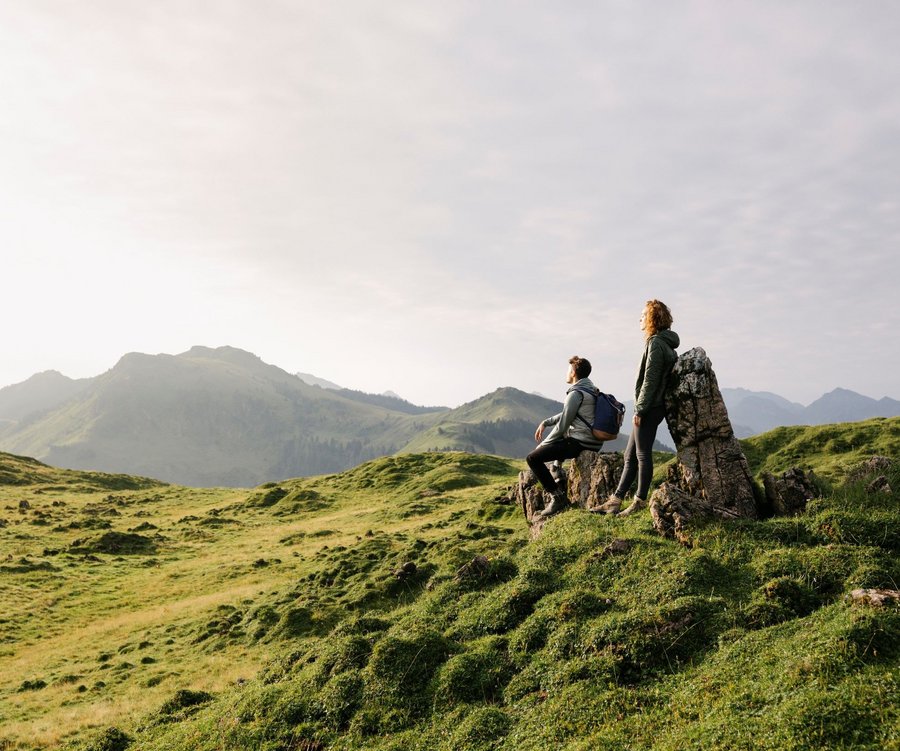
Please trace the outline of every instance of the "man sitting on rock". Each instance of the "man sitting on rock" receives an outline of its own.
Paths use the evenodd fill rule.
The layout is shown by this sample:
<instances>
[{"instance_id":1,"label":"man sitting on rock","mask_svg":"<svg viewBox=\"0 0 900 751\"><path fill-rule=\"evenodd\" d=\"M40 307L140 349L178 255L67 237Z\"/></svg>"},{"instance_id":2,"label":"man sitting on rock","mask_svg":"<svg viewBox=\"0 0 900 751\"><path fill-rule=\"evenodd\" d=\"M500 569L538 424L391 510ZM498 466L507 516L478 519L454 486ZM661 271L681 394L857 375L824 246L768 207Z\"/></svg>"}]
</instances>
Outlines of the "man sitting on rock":
<instances>
[{"instance_id":1,"label":"man sitting on rock","mask_svg":"<svg viewBox=\"0 0 900 751\"><path fill-rule=\"evenodd\" d=\"M588 360L574 355L569 361L569 369L566 381L570 386L567 391L562 412L542 421L535 430L535 440L542 442L526 458L528 465L544 489L550 496L550 502L539 515L545 518L564 509L568 503L566 488L559 485L546 465L549 462L575 458L585 449L599 451L603 444L594 437L591 428L594 416L596 388L588 377L591 372L591 365ZM544 428L554 426L545 439L541 441Z\"/></svg>"}]
</instances>

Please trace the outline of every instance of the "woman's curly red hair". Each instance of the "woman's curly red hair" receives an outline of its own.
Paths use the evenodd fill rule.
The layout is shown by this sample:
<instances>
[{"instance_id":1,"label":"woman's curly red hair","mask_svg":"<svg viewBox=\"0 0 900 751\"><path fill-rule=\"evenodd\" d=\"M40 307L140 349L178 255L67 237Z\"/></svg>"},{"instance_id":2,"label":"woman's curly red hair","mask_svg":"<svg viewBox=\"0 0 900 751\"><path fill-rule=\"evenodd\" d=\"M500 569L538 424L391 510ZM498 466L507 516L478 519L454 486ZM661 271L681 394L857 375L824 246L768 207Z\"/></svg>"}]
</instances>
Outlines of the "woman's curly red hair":
<instances>
[{"instance_id":1,"label":"woman's curly red hair","mask_svg":"<svg viewBox=\"0 0 900 751\"><path fill-rule=\"evenodd\" d=\"M672 315L668 307L662 302L656 299L646 301L645 310L644 330L648 339L662 330L669 329L673 321Z\"/></svg>"}]
</instances>

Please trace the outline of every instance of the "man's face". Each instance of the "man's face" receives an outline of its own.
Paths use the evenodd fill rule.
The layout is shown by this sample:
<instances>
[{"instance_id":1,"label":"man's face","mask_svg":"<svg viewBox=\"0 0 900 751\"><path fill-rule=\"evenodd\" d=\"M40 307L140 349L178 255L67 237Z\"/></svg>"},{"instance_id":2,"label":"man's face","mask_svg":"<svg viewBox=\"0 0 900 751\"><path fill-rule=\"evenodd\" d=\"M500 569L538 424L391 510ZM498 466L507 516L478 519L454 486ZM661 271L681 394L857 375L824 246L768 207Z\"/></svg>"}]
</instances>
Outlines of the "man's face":
<instances>
[{"instance_id":1,"label":"man's face","mask_svg":"<svg viewBox=\"0 0 900 751\"><path fill-rule=\"evenodd\" d=\"M577 380L574 367L570 365L569 368L566 382L569 384L573 384Z\"/></svg>"}]
</instances>

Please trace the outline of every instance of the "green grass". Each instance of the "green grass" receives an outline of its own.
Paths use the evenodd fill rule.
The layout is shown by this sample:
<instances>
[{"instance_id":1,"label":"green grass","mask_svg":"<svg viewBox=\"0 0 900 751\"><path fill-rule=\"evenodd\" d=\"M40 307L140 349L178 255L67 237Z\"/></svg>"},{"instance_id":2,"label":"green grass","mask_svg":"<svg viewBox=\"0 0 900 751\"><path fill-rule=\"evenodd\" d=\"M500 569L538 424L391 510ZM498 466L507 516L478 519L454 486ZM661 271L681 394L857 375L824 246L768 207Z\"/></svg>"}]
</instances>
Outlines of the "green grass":
<instances>
[{"instance_id":1,"label":"green grass","mask_svg":"<svg viewBox=\"0 0 900 751\"><path fill-rule=\"evenodd\" d=\"M519 750L558 749L900 749L900 609L853 606L845 596L854 588L900 586L898 495L865 491L871 477L851 477L851 467L876 452L894 457L888 480L900 488L895 418L830 428L784 429L743 442L753 471L782 471L795 464L815 470L828 487L802 517L754 522L696 524L686 546L657 536L646 511L624 520L571 511L549 521L541 538L531 543L519 508L503 499L523 463L461 453L404 455L371 462L341 474L283 482L243 491L149 486L111 492L96 479L0 455L0 471L31 483L0 485L0 540L11 555L0 575L0 747L169 750L222 749L373 751L392 749ZM848 444L843 454L824 448L837 435ZM478 555L488 560L465 568Z\"/></svg>"},{"instance_id":2,"label":"green grass","mask_svg":"<svg viewBox=\"0 0 900 751\"><path fill-rule=\"evenodd\" d=\"M857 423L783 427L741 441L742 448L755 472L780 473L794 466L812 470L823 480L839 482L845 479L849 468L863 459L875 455L900 457L900 418L875 418Z\"/></svg>"}]
</instances>

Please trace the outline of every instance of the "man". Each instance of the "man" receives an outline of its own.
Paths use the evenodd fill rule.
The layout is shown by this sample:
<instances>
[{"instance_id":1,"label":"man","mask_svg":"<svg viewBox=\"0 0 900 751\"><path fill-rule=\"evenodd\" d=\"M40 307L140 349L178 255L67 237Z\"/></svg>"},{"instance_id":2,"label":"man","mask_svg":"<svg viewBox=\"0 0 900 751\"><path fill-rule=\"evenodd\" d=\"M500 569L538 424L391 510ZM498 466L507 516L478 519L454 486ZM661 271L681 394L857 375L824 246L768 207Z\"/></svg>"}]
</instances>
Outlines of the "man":
<instances>
[{"instance_id":1,"label":"man","mask_svg":"<svg viewBox=\"0 0 900 751\"><path fill-rule=\"evenodd\" d=\"M570 386L566 393L563 411L541 422L535 432L535 440L541 442L526 458L528 465L551 498L550 502L539 515L546 518L564 509L568 503L566 488L559 485L545 464L549 462L575 458L585 449L599 451L603 444L594 437L591 428L594 415L596 388L588 377L592 371L589 360L574 355L569 361L569 369L566 381ZM541 440L545 427L554 426L546 438Z\"/></svg>"}]
</instances>

